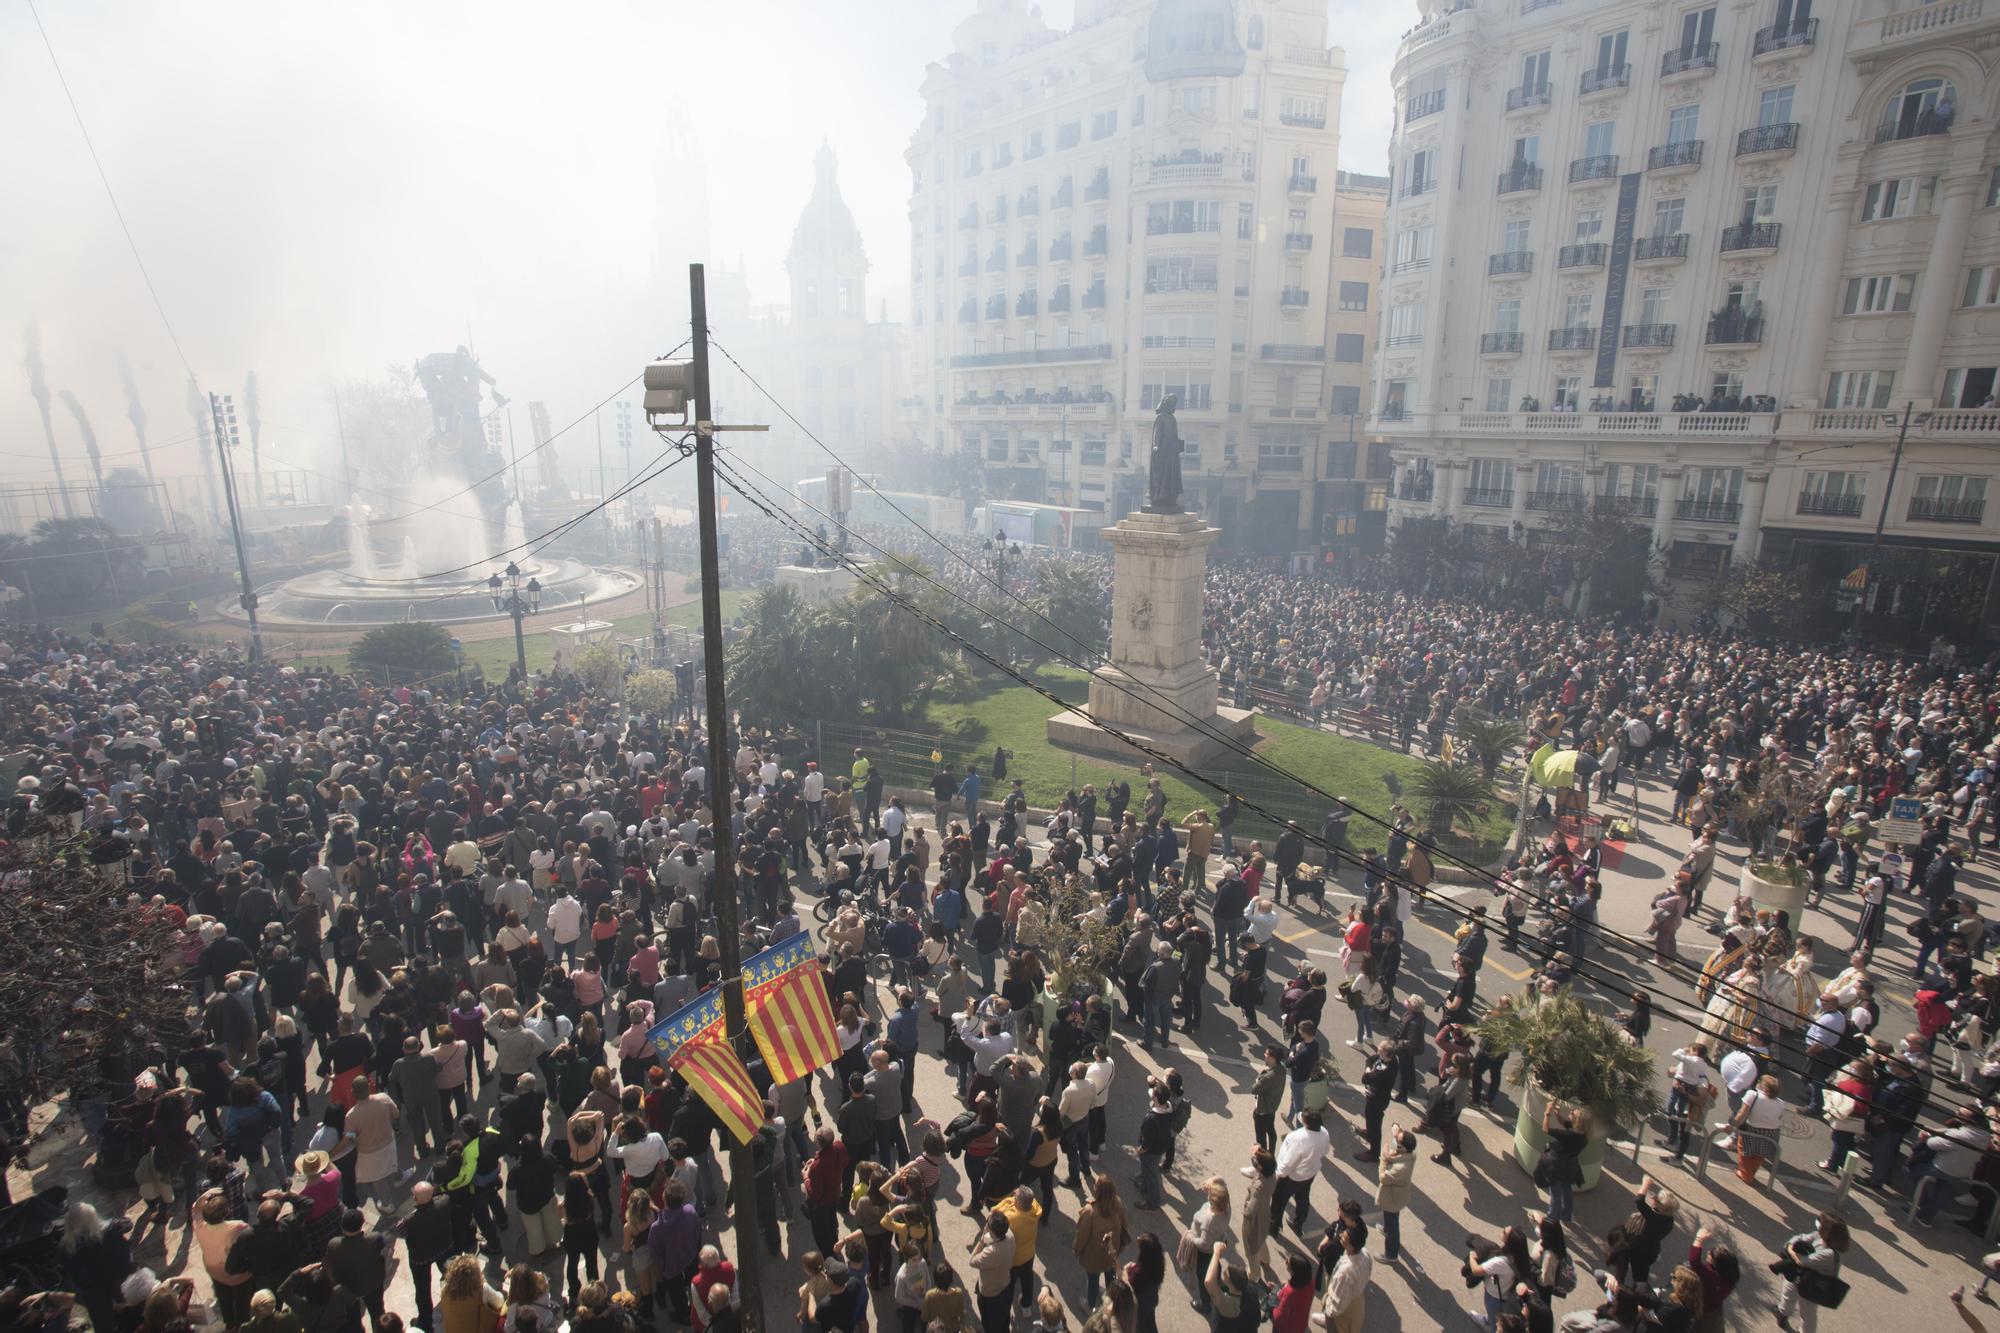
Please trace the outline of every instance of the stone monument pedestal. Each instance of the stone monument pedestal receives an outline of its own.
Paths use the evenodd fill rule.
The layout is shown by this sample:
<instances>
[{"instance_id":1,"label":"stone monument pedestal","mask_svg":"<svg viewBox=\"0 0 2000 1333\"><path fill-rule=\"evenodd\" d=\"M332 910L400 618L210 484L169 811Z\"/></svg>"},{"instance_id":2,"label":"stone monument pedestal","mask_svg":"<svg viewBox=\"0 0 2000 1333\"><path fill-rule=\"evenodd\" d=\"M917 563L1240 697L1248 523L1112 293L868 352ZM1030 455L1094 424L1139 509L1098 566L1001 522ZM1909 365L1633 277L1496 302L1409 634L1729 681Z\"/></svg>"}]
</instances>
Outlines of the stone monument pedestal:
<instances>
[{"instance_id":1,"label":"stone monument pedestal","mask_svg":"<svg viewBox=\"0 0 2000 1333\"><path fill-rule=\"evenodd\" d=\"M1147 757L1107 729L1108 725L1181 764L1221 766L1242 761L1232 746L1255 743L1254 714L1218 704L1218 675L1200 656L1206 550L1220 532L1193 514L1139 512L1102 531L1115 552L1110 662L1092 674L1087 713L1065 712L1048 721L1050 743L1135 763Z\"/></svg>"}]
</instances>

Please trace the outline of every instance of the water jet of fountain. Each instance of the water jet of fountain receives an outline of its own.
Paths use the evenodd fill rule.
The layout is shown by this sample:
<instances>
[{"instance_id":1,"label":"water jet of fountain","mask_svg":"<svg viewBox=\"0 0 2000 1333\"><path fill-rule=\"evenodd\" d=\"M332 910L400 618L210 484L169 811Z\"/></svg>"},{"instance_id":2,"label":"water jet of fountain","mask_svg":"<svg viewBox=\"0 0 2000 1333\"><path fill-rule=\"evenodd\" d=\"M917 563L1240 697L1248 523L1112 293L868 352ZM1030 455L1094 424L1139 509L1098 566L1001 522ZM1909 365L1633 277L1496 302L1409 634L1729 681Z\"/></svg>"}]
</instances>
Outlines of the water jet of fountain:
<instances>
[{"instance_id":1,"label":"water jet of fountain","mask_svg":"<svg viewBox=\"0 0 2000 1333\"><path fill-rule=\"evenodd\" d=\"M368 579L375 577L373 556L369 541L367 511L358 501L351 501L347 507L348 527L348 573L357 578Z\"/></svg>"},{"instance_id":2,"label":"water jet of fountain","mask_svg":"<svg viewBox=\"0 0 2000 1333\"><path fill-rule=\"evenodd\" d=\"M405 535L402 542L399 576L404 579L416 579L422 572L414 539L410 535Z\"/></svg>"},{"instance_id":3,"label":"water jet of fountain","mask_svg":"<svg viewBox=\"0 0 2000 1333\"><path fill-rule=\"evenodd\" d=\"M518 500L509 500L505 509L503 543L509 554L509 558L519 561L525 558L526 551L522 550L526 543L522 510Z\"/></svg>"}]
</instances>

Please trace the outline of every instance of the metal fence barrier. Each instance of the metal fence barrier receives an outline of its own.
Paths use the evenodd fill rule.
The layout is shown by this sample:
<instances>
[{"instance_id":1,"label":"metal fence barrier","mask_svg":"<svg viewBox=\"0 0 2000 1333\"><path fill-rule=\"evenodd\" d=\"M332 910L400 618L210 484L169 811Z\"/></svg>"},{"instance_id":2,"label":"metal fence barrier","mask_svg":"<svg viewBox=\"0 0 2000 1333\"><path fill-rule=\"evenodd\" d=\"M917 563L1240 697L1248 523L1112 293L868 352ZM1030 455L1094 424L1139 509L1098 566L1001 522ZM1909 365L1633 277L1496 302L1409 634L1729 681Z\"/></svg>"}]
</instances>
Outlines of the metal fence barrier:
<instances>
[{"instance_id":1,"label":"metal fence barrier","mask_svg":"<svg viewBox=\"0 0 2000 1333\"><path fill-rule=\"evenodd\" d=\"M1962 1188L1984 1192L1990 1201L1984 1234L1984 1243L1991 1246L2000 1235L2000 1191L1985 1182L1974 1180L1960 1180L1951 1182ZM1907 1225L1915 1225L1919 1206L1929 1190L1938 1185L1941 1178L1936 1176L1925 1176L1913 1191L1905 1219Z\"/></svg>"}]
</instances>

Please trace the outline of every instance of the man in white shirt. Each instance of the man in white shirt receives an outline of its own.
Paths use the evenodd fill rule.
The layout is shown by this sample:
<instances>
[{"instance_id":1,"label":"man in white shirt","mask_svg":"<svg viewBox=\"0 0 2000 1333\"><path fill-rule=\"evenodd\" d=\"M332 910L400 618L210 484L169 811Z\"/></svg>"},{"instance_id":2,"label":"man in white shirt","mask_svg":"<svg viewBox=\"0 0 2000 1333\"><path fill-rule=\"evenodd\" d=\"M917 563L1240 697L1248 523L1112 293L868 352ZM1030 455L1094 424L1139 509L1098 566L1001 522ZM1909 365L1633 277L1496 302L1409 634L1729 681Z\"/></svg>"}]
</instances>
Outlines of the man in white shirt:
<instances>
[{"instance_id":1,"label":"man in white shirt","mask_svg":"<svg viewBox=\"0 0 2000 1333\"><path fill-rule=\"evenodd\" d=\"M1103 1152L1106 1140L1108 1105L1116 1069L1107 1047L1101 1044L1094 1049L1092 1062L1086 1066L1085 1077L1093 1089L1094 1099L1090 1112L1090 1127L1089 1148L1093 1155Z\"/></svg>"},{"instance_id":2,"label":"man in white shirt","mask_svg":"<svg viewBox=\"0 0 2000 1333\"><path fill-rule=\"evenodd\" d=\"M532 890L528 882L520 877L517 868L508 866L505 877L496 888L493 901L503 920L508 912L517 912L523 925L532 925L531 918L535 902Z\"/></svg>"},{"instance_id":3,"label":"man in white shirt","mask_svg":"<svg viewBox=\"0 0 2000 1333\"><path fill-rule=\"evenodd\" d=\"M887 836L879 836L867 846L865 869L874 892L884 892L887 888L887 878L891 860L891 845Z\"/></svg>"},{"instance_id":4,"label":"man in white shirt","mask_svg":"<svg viewBox=\"0 0 2000 1333\"><path fill-rule=\"evenodd\" d=\"M893 797L881 817L882 828L887 837L891 856L900 855L902 838L907 821L907 816L902 806L900 797Z\"/></svg>"},{"instance_id":5,"label":"man in white shirt","mask_svg":"<svg viewBox=\"0 0 2000 1333\"><path fill-rule=\"evenodd\" d=\"M585 913L582 905L572 892L567 889L549 906L547 917L550 957L574 966L577 956L577 946L582 930Z\"/></svg>"},{"instance_id":6,"label":"man in white shirt","mask_svg":"<svg viewBox=\"0 0 2000 1333\"><path fill-rule=\"evenodd\" d=\"M806 806L810 828L816 831L822 826L824 817L823 797L824 793L824 775L820 772L816 763L808 763L806 773L801 784L801 796Z\"/></svg>"},{"instance_id":7,"label":"man in white shirt","mask_svg":"<svg viewBox=\"0 0 2000 1333\"><path fill-rule=\"evenodd\" d=\"M1277 1162L1277 1177L1271 1205L1271 1226L1274 1234L1280 1230L1287 1201L1296 1200L1293 1230L1303 1240L1311 1213L1310 1198L1312 1184L1319 1174L1330 1151L1330 1138L1323 1126L1321 1112L1309 1109L1301 1113L1299 1127L1291 1131L1280 1144Z\"/></svg>"}]
</instances>

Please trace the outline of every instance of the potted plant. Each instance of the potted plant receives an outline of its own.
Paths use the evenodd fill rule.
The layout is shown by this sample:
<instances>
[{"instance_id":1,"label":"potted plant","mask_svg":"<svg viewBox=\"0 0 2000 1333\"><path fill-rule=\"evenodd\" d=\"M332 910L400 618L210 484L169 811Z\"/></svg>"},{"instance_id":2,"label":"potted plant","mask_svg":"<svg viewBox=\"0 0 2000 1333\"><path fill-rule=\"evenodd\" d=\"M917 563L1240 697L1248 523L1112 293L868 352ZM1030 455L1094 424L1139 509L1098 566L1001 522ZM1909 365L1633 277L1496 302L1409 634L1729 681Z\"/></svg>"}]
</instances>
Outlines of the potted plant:
<instances>
[{"instance_id":1,"label":"potted plant","mask_svg":"<svg viewBox=\"0 0 2000 1333\"><path fill-rule=\"evenodd\" d=\"M1482 1039L1523 1057L1510 1069L1509 1083L1522 1090L1514 1135L1515 1158L1522 1169L1532 1174L1548 1141L1542 1129L1543 1112L1549 1098L1590 1112L1589 1143L1581 1157L1584 1179L1581 1189L1592 1189L1598 1181L1608 1136L1614 1127L1637 1127L1661 1105L1655 1085L1655 1058L1607 1015L1601 1014L1565 987L1546 997L1524 991L1510 1008L1493 1009L1478 1024Z\"/></svg>"},{"instance_id":2,"label":"potted plant","mask_svg":"<svg viewBox=\"0 0 2000 1333\"><path fill-rule=\"evenodd\" d=\"M1739 896L1749 898L1756 908L1783 912L1794 931L1799 927L1810 888L1810 872L1792 856L1768 854L1783 832L1820 795L1808 781L1787 765L1779 764L1764 773L1754 790L1737 793L1732 810L1751 847L1766 853L1747 856L1739 876Z\"/></svg>"}]
</instances>

